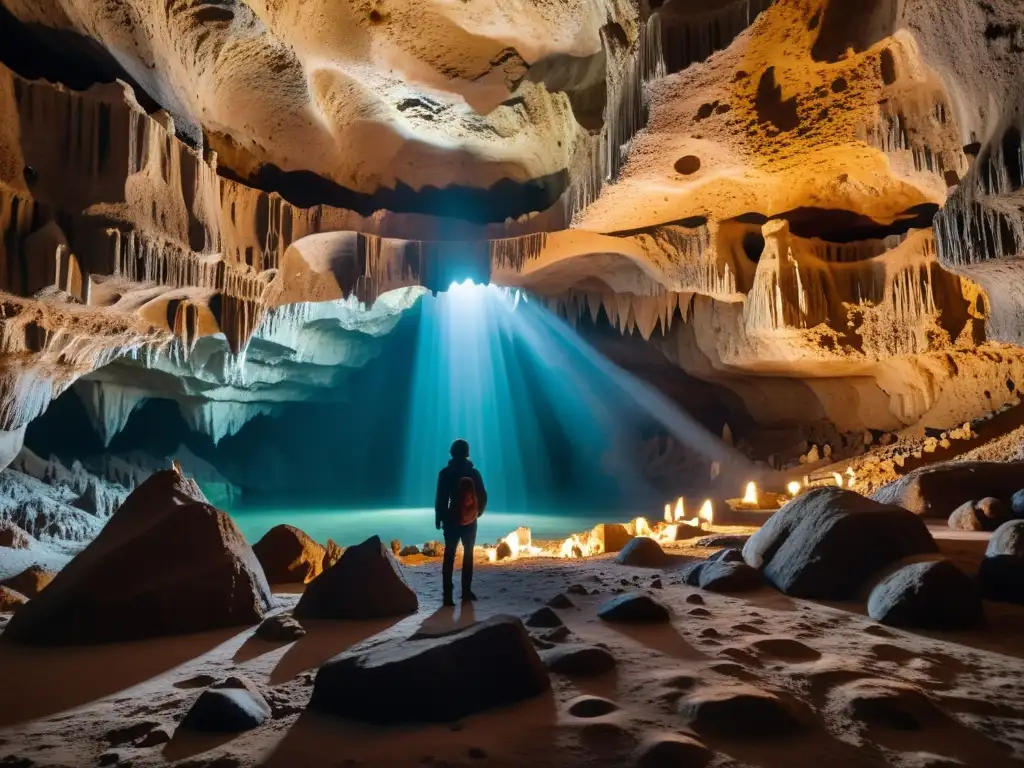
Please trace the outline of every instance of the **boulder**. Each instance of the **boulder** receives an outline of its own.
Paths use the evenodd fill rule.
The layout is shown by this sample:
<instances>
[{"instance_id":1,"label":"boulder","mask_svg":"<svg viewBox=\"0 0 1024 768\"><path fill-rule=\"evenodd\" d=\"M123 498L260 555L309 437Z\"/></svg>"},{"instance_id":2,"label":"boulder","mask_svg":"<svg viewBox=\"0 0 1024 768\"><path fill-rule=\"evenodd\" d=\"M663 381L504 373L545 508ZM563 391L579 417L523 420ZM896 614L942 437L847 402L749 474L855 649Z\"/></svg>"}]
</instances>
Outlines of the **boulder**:
<instances>
[{"instance_id":1,"label":"boulder","mask_svg":"<svg viewBox=\"0 0 1024 768\"><path fill-rule=\"evenodd\" d=\"M979 570L980 588L984 597L995 600L1020 604L1024 604L1024 520L1012 520L1003 524L992 534Z\"/></svg>"},{"instance_id":2,"label":"boulder","mask_svg":"<svg viewBox=\"0 0 1024 768\"><path fill-rule=\"evenodd\" d=\"M725 548L707 557L708 562L720 561L725 562L744 562L742 551L736 548Z\"/></svg>"},{"instance_id":3,"label":"boulder","mask_svg":"<svg viewBox=\"0 0 1024 768\"><path fill-rule=\"evenodd\" d=\"M593 530L591 540L598 543L602 552L620 552L633 538L626 526L621 524L605 524L597 524Z\"/></svg>"},{"instance_id":4,"label":"boulder","mask_svg":"<svg viewBox=\"0 0 1024 768\"><path fill-rule=\"evenodd\" d=\"M378 536L373 536L357 546L348 547L338 562L308 584L293 613L296 618L331 619L375 619L404 615L418 611L417 595L406 582L399 566L390 550L386 548Z\"/></svg>"},{"instance_id":5,"label":"boulder","mask_svg":"<svg viewBox=\"0 0 1024 768\"><path fill-rule=\"evenodd\" d=\"M336 563L344 553L345 549L337 544L334 540L329 538L324 548L324 554L321 563L321 572L325 571Z\"/></svg>"},{"instance_id":6,"label":"boulder","mask_svg":"<svg viewBox=\"0 0 1024 768\"><path fill-rule=\"evenodd\" d=\"M496 545L495 554L496 560L500 561L511 558L513 553L511 547L507 542L503 540Z\"/></svg>"},{"instance_id":7,"label":"boulder","mask_svg":"<svg viewBox=\"0 0 1024 768\"><path fill-rule=\"evenodd\" d=\"M33 539L29 534L13 522L5 520L0 520L0 547L6 547L16 549L26 549L30 547Z\"/></svg>"},{"instance_id":8,"label":"boulder","mask_svg":"<svg viewBox=\"0 0 1024 768\"><path fill-rule=\"evenodd\" d=\"M999 499L994 497L987 497L980 500L977 504L977 508L978 514L984 525L984 530L993 531L1000 525L1011 518L1009 506Z\"/></svg>"},{"instance_id":9,"label":"boulder","mask_svg":"<svg viewBox=\"0 0 1024 768\"><path fill-rule=\"evenodd\" d=\"M308 583L321 573L325 552L324 548L301 530L291 525L281 524L270 529L252 548L264 571L268 582L273 584Z\"/></svg>"},{"instance_id":10,"label":"boulder","mask_svg":"<svg viewBox=\"0 0 1024 768\"><path fill-rule=\"evenodd\" d=\"M643 593L627 593L618 596L603 604L598 611L598 616L606 621L621 623L655 623L668 622L670 618L670 612L665 606L653 598Z\"/></svg>"},{"instance_id":11,"label":"boulder","mask_svg":"<svg viewBox=\"0 0 1024 768\"><path fill-rule=\"evenodd\" d=\"M976 506L977 502L973 500L966 502L951 513L948 522L948 527L954 530L976 532L983 531L984 527L983 523L979 516Z\"/></svg>"},{"instance_id":12,"label":"boulder","mask_svg":"<svg viewBox=\"0 0 1024 768\"><path fill-rule=\"evenodd\" d=\"M743 562L738 562L731 560L718 560L705 563L699 571L698 587L710 591L724 593L733 593L753 590L758 588L764 583L760 573Z\"/></svg>"},{"instance_id":13,"label":"boulder","mask_svg":"<svg viewBox=\"0 0 1024 768\"><path fill-rule=\"evenodd\" d=\"M30 644L77 644L124 641L195 632L258 622L274 602L258 560L229 515L209 505L196 483L173 470L158 471L135 489L110 519L100 534L56 576L44 591L15 614L2 638Z\"/></svg>"},{"instance_id":14,"label":"boulder","mask_svg":"<svg viewBox=\"0 0 1024 768\"><path fill-rule=\"evenodd\" d=\"M877 490L872 498L881 503L900 506L920 516L946 520L956 508L973 499L992 497L1008 502L1013 494L1021 488L1024 475L1024 462L986 462L973 461L936 464L917 469Z\"/></svg>"},{"instance_id":15,"label":"boulder","mask_svg":"<svg viewBox=\"0 0 1024 768\"><path fill-rule=\"evenodd\" d=\"M637 755L637 768L702 768L712 761L714 754L707 746L690 736L679 734L665 734L646 739L639 747Z\"/></svg>"},{"instance_id":16,"label":"boulder","mask_svg":"<svg viewBox=\"0 0 1024 768\"><path fill-rule=\"evenodd\" d=\"M553 608L566 609L575 607L575 605L567 595L563 593L559 593L546 602L547 605Z\"/></svg>"},{"instance_id":17,"label":"boulder","mask_svg":"<svg viewBox=\"0 0 1024 768\"><path fill-rule=\"evenodd\" d=\"M1010 499L1010 514L1013 519L1024 519L1024 487L1014 493Z\"/></svg>"},{"instance_id":18,"label":"boulder","mask_svg":"<svg viewBox=\"0 0 1024 768\"><path fill-rule=\"evenodd\" d=\"M392 640L360 653L345 653L330 660L320 667L315 679L310 708L341 716L381 724L420 722L449 722L488 709L509 704L539 695L551 687L548 675L521 621L515 617L498 615L459 631L438 637L419 640Z\"/></svg>"},{"instance_id":19,"label":"boulder","mask_svg":"<svg viewBox=\"0 0 1024 768\"><path fill-rule=\"evenodd\" d=\"M414 545L410 545L405 547L401 550L399 554L403 557L407 557L421 554L418 546Z\"/></svg>"},{"instance_id":20,"label":"boulder","mask_svg":"<svg viewBox=\"0 0 1024 768\"><path fill-rule=\"evenodd\" d=\"M28 602L28 598L20 592L5 586L0 586L0 613L13 612Z\"/></svg>"},{"instance_id":21,"label":"boulder","mask_svg":"<svg viewBox=\"0 0 1024 768\"><path fill-rule=\"evenodd\" d=\"M602 674L616 668L616 659L607 649L595 646L589 646L572 645L553 649L544 654L544 663L551 672L572 676L584 677Z\"/></svg>"},{"instance_id":22,"label":"boulder","mask_svg":"<svg viewBox=\"0 0 1024 768\"><path fill-rule=\"evenodd\" d=\"M700 579L703 568L709 563L705 560L694 560L684 564L677 572L680 577L681 582L689 586L698 587L700 584Z\"/></svg>"},{"instance_id":23,"label":"boulder","mask_svg":"<svg viewBox=\"0 0 1024 768\"><path fill-rule=\"evenodd\" d=\"M658 542L648 537L635 537L619 553L616 558L616 563L623 565L657 568L666 565L667 556Z\"/></svg>"},{"instance_id":24,"label":"boulder","mask_svg":"<svg viewBox=\"0 0 1024 768\"><path fill-rule=\"evenodd\" d=\"M285 614L277 614L267 618L260 624L255 633L256 637L269 642L292 642L306 635L306 630L292 616Z\"/></svg>"},{"instance_id":25,"label":"boulder","mask_svg":"<svg viewBox=\"0 0 1024 768\"><path fill-rule=\"evenodd\" d=\"M31 599L39 596L43 589L52 583L57 573L43 568L39 565L34 564L18 574L0 583L0 586L4 586L14 590Z\"/></svg>"},{"instance_id":26,"label":"boulder","mask_svg":"<svg viewBox=\"0 0 1024 768\"><path fill-rule=\"evenodd\" d=\"M525 622L526 626L533 628L552 628L564 625L562 621L552 608L544 606L530 615Z\"/></svg>"},{"instance_id":27,"label":"boulder","mask_svg":"<svg viewBox=\"0 0 1024 768\"><path fill-rule=\"evenodd\" d=\"M717 685L707 685L696 689L679 701L679 712L685 722L699 732L704 732L727 738L740 739L765 739L793 734L801 728L801 723L792 707L774 694L747 684L735 683L725 683Z\"/></svg>"},{"instance_id":28,"label":"boulder","mask_svg":"<svg viewBox=\"0 0 1024 768\"><path fill-rule=\"evenodd\" d=\"M270 705L251 682L237 678L230 678L226 682L203 691L186 714L181 723L181 727L207 732L229 733L240 732L257 728L272 716Z\"/></svg>"},{"instance_id":29,"label":"boulder","mask_svg":"<svg viewBox=\"0 0 1024 768\"><path fill-rule=\"evenodd\" d=\"M845 489L826 487L814 489L791 501L773 515L745 544L742 553L747 564L762 571L763 575L786 595L813 599L849 599L878 571L906 557L937 552L937 546L921 518L905 509L880 503Z\"/></svg>"},{"instance_id":30,"label":"boulder","mask_svg":"<svg viewBox=\"0 0 1024 768\"><path fill-rule=\"evenodd\" d=\"M983 617L982 601L978 584L946 559L907 562L879 581L871 592L868 602L868 614L877 621L894 626L945 629L970 628L980 623Z\"/></svg>"},{"instance_id":31,"label":"boulder","mask_svg":"<svg viewBox=\"0 0 1024 768\"><path fill-rule=\"evenodd\" d=\"M541 639L549 643L559 643L563 642L571 635L571 631L565 625L561 625L550 630L542 635Z\"/></svg>"}]
</instances>

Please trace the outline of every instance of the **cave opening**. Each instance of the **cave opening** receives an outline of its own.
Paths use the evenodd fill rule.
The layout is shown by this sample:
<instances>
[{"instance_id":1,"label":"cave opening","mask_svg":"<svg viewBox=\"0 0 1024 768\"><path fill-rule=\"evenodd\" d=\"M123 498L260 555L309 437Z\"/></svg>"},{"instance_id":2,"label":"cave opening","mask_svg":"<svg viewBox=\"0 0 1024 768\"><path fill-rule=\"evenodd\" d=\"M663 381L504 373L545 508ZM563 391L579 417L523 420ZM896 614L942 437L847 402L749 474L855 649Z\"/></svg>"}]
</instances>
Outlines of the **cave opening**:
<instances>
[{"instance_id":1,"label":"cave opening","mask_svg":"<svg viewBox=\"0 0 1024 768\"><path fill-rule=\"evenodd\" d=\"M376 532L416 543L434 538L432 509L436 479L455 437L465 438L489 488L489 512L481 521L481 537L494 539L523 524L540 536L563 536L605 520L646 514L680 491L707 492L710 462L738 461L710 432L654 386L609 360L593 343L609 327L606 315L589 324L584 337L550 311L539 296L466 281L434 296L420 289L385 322L378 306L332 316L322 304L296 321L267 326L251 343L242 366L232 368L226 342L212 337L201 339L188 362L120 360L80 380L27 429L26 448L42 457L56 456L67 467L77 460L92 473L125 483L126 466L152 472L176 459L193 476L213 503L231 512L251 542L279 523L290 523L320 540L357 541ZM651 450L664 450L666 438L685 458L668 489L665 477L649 476Z\"/></svg>"}]
</instances>

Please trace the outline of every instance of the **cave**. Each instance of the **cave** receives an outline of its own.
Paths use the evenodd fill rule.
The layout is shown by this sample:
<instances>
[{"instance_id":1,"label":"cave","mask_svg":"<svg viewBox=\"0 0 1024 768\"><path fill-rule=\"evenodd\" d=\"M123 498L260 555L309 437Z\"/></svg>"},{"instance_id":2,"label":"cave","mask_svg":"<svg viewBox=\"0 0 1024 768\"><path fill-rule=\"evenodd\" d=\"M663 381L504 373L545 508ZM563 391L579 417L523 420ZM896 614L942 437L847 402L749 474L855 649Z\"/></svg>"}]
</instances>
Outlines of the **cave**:
<instances>
[{"instance_id":1,"label":"cave","mask_svg":"<svg viewBox=\"0 0 1024 768\"><path fill-rule=\"evenodd\" d=\"M644 0L640 3L170 0L157 8L140 0L0 1L0 766L67 766L606 765L784 765L813 759L839 765L1013 765L1024 761L1024 650L1017 630L1024 619L1024 139L1024 13L1012 0L957 0L948 8L917 0Z\"/></svg>"}]
</instances>

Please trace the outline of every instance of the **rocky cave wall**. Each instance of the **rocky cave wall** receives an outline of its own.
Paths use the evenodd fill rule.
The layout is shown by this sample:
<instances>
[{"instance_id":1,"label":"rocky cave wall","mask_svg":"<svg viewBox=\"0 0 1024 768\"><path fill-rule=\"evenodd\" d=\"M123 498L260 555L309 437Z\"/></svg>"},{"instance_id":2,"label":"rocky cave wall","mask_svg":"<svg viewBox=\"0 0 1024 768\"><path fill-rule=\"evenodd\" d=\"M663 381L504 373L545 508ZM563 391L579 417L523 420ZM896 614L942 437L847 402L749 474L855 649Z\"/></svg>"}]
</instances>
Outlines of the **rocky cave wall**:
<instances>
[{"instance_id":1,"label":"rocky cave wall","mask_svg":"<svg viewBox=\"0 0 1024 768\"><path fill-rule=\"evenodd\" d=\"M572 321L587 313L649 343L688 376L723 387L742 403L729 418L748 422L751 450L766 459L780 430L838 434L853 447L865 432L950 426L1014 400L1023 362L1017 346L1022 309L1015 260L1024 245L1020 10L1012 4L958 0L943 10L921 2L810 0L709 2L523 4L514 19L498 4L475 7L394 3L368 10L357 4L171 4L158 15L141 2L3 0L3 39L30 40L0 56L0 256L3 455L15 456L26 426L75 381L98 435L109 442L145 397L172 398L189 427L221 439L291 403L325 399L344 376L375 358L373 347L421 286L435 291L464 276L530 290ZM371 331L343 327L353 302L379 299L384 320L359 315ZM107 74L85 82L71 76L102 60ZM342 331L329 342L314 329L325 322Z\"/></svg>"}]
</instances>

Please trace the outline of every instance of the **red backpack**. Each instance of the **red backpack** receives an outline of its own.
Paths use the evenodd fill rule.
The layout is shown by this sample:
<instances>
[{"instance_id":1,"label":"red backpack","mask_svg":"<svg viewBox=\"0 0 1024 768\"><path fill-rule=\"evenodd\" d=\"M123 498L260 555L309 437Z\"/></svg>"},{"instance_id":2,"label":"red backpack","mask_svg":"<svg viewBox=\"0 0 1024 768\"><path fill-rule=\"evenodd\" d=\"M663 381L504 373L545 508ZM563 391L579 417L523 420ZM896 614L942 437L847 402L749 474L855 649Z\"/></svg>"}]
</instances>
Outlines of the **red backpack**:
<instances>
[{"instance_id":1,"label":"red backpack","mask_svg":"<svg viewBox=\"0 0 1024 768\"><path fill-rule=\"evenodd\" d=\"M457 518L459 525L464 526L472 524L478 518L479 510L475 482L471 477L462 477L458 483L456 497L456 506Z\"/></svg>"}]
</instances>

